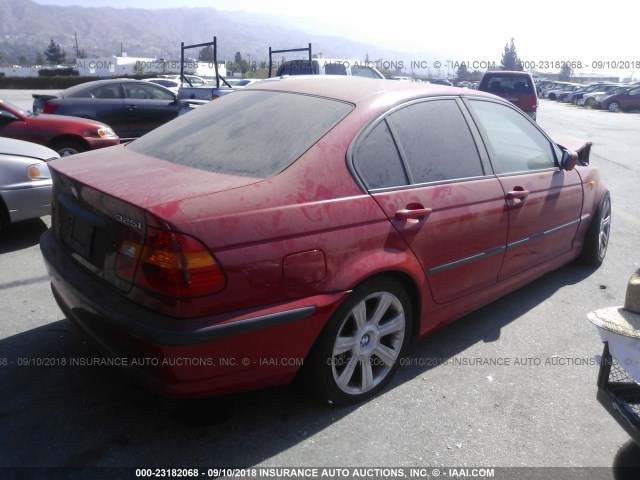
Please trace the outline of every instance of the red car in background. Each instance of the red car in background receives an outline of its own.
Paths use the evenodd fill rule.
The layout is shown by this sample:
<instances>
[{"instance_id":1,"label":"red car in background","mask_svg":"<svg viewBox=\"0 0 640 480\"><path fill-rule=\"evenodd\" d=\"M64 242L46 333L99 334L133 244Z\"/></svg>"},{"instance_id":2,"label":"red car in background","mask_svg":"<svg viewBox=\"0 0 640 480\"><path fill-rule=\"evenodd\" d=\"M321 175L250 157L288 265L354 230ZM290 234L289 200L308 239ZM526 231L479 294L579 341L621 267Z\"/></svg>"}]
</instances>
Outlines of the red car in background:
<instances>
[{"instance_id":1,"label":"red car in background","mask_svg":"<svg viewBox=\"0 0 640 480\"><path fill-rule=\"evenodd\" d=\"M120 140L110 127L106 124L83 118L43 114L36 114L25 111L7 102L0 100L0 136L12 138L35 143L46 146L56 151L61 157L119 144Z\"/></svg>"},{"instance_id":2,"label":"red car in background","mask_svg":"<svg viewBox=\"0 0 640 480\"><path fill-rule=\"evenodd\" d=\"M616 112L636 110L640 110L640 86L638 86L633 88L632 87L613 95L604 98L601 102L602 108L612 112Z\"/></svg>"},{"instance_id":3,"label":"red car in background","mask_svg":"<svg viewBox=\"0 0 640 480\"><path fill-rule=\"evenodd\" d=\"M313 76L267 80L212 102L159 128L130 144L85 155L82 163L60 158L49 165L54 179L52 227L40 240L55 299L67 317L108 354L115 356L150 387L164 394L185 397L219 394L287 383L300 373L311 390L330 403L347 404L373 397L389 382L410 340L423 336L470 311L578 257L597 267L604 260L610 232L611 201L598 169L588 166L589 147L573 153L556 144L522 111L499 97L469 89L347 77Z\"/></svg>"},{"instance_id":4,"label":"red car in background","mask_svg":"<svg viewBox=\"0 0 640 480\"><path fill-rule=\"evenodd\" d=\"M525 112L535 121L537 116L538 98L533 78L528 72L518 71L488 71L483 76L478 87L478 90L491 93L499 96L511 102Z\"/></svg>"}]
</instances>

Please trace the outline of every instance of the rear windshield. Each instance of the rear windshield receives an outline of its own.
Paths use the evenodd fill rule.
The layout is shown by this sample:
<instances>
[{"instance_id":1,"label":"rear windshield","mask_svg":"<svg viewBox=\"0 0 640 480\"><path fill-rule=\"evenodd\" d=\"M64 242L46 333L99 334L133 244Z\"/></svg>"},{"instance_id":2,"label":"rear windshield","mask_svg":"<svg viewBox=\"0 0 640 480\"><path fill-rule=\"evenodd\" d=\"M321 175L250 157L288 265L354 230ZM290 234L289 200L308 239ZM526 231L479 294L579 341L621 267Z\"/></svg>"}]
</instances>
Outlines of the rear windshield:
<instances>
[{"instance_id":1,"label":"rear windshield","mask_svg":"<svg viewBox=\"0 0 640 480\"><path fill-rule=\"evenodd\" d=\"M485 75L482 80L479 90L480 90L492 93L499 93L503 94L510 93L528 93L533 92L533 87L529 75L500 74L492 75Z\"/></svg>"},{"instance_id":2,"label":"rear windshield","mask_svg":"<svg viewBox=\"0 0 640 480\"><path fill-rule=\"evenodd\" d=\"M156 129L127 146L137 152L182 165L218 173L258 178L266 178L274 175L288 167L350 112L353 106L347 103L330 99L292 93L253 90L249 91L239 91L223 96L207 105L198 108Z\"/></svg>"}]
</instances>

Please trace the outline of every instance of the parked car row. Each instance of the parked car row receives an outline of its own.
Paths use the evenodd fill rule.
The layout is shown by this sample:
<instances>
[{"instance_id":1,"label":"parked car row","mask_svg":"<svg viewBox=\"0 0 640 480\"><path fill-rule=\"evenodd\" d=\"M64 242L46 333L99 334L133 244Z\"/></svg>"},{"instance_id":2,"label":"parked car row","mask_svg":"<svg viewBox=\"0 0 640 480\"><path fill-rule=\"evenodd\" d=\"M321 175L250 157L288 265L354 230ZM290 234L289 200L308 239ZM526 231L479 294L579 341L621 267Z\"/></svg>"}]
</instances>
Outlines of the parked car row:
<instances>
[{"instance_id":1,"label":"parked car row","mask_svg":"<svg viewBox=\"0 0 640 480\"><path fill-rule=\"evenodd\" d=\"M615 112L640 110L640 83L630 84L609 83L601 82L588 85L571 84L566 82L549 82L538 86L538 95L542 98L559 101L589 108L599 108Z\"/></svg>"}]
</instances>

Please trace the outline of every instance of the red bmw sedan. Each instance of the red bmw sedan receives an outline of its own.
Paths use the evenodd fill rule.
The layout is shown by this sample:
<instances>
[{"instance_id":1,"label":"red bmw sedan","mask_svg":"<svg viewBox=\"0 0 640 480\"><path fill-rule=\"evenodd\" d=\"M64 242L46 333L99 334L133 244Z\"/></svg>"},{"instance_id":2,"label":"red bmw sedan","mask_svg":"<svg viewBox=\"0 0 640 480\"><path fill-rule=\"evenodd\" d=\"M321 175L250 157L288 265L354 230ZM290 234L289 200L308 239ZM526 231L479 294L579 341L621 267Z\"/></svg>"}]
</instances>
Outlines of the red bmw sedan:
<instances>
[{"instance_id":1,"label":"red bmw sedan","mask_svg":"<svg viewBox=\"0 0 640 480\"><path fill-rule=\"evenodd\" d=\"M340 405L361 401L378 394L391 379L409 342L426 335L469 311L579 257L596 267L604 260L610 234L611 198L598 170L588 165L589 144L575 153L553 142L526 114L504 99L475 90L348 77L275 78L241 90L179 118L129 144L85 155L83 162L61 159L50 163L54 184L52 228L42 237L41 248L50 276L53 293L61 309L90 339L151 388L171 396L189 397L220 394L287 383L300 374L317 396Z\"/></svg>"}]
</instances>

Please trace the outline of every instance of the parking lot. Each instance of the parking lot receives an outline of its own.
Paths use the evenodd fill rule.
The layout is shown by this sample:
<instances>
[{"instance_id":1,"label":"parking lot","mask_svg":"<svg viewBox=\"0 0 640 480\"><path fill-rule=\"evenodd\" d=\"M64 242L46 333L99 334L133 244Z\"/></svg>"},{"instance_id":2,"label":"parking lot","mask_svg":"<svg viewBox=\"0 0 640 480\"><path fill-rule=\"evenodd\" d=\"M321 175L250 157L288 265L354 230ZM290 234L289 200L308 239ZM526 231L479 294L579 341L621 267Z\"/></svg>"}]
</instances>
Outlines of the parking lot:
<instances>
[{"instance_id":1,"label":"parking lot","mask_svg":"<svg viewBox=\"0 0 640 480\"><path fill-rule=\"evenodd\" d=\"M586 313L597 308L623 304L627 279L640 265L640 208L636 186L640 176L640 113L614 114L541 100L537 122L553 137L572 137L592 141L591 163L600 167L612 195L613 213L611 240L604 264L597 270L572 263L470 314L412 346L387 391L367 403L347 408L333 408L314 402L292 386L199 401L180 401L157 397L138 387L118 370L94 362L98 357L69 325L53 300L37 240L50 224L49 217L15 226L0 236L0 425L0 467L122 467L139 468L348 466L509 467L601 467L577 472L585 478L613 478L611 466L640 465L640 450L595 399L598 367L593 357L603 350L596 328L587 321ZM30 92L11 91L0 95L23 108L30 108ZM68 365L69 358L87 358L84 364Z\"/></svg>"}]
</instances>

